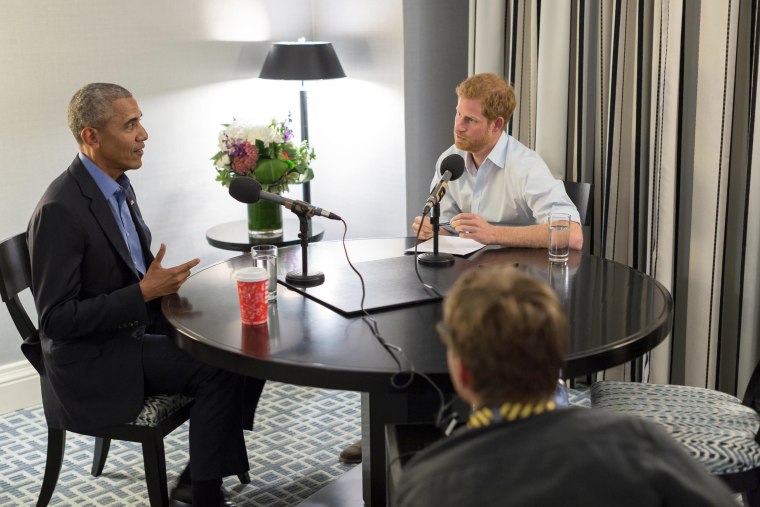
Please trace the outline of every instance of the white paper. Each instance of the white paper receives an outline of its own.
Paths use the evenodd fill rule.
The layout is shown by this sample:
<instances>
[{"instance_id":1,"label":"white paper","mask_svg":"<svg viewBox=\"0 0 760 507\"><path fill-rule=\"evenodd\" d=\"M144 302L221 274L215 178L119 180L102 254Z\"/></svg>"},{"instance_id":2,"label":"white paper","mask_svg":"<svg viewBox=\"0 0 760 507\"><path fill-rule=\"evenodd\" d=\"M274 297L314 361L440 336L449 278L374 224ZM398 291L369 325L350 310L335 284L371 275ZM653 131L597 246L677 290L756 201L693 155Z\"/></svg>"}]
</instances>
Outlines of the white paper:
<instances>
[{"instance_id":1,"label":"white paper","mask_svg":"<svg viewBox=\"0 0 760 507\"><path fill-rule=\"evenodd\" d=\"M465 256L481 249L486 246L472 239L455 236L441 235L439 238L439 253L447 253L456 255ZM432 238L417 245L417 252L433 252L433 238ZM414 252L416 248L412 247L406 250L408 252Z\"/></svg>"}]
</instances>

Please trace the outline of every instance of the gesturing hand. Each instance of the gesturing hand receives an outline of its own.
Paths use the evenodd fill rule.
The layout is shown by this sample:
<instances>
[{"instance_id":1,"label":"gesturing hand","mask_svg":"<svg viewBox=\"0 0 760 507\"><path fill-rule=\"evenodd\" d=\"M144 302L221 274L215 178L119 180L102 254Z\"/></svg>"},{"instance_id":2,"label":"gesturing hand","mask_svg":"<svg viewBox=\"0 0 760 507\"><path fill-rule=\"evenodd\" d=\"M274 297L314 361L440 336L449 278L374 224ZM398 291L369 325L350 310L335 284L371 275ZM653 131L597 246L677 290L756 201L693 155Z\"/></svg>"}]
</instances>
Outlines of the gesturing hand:
<instances>
[{"instance_id":1,"label":"gesturing hand","mask_svg":"<svg viewBox=\"0 0 760 507\"><path fill-rule=\"evenodd\" d=\"M166 252L166 246L162 243L155 257L154 261L150 264L144 277L139 284L143 297L146 302L159 297L177 292L178 290L191 274L191 268L199 264L200 260L196 258L177 266L169 268L164 268L161 264Z\"/></svg>"}]
</instances>

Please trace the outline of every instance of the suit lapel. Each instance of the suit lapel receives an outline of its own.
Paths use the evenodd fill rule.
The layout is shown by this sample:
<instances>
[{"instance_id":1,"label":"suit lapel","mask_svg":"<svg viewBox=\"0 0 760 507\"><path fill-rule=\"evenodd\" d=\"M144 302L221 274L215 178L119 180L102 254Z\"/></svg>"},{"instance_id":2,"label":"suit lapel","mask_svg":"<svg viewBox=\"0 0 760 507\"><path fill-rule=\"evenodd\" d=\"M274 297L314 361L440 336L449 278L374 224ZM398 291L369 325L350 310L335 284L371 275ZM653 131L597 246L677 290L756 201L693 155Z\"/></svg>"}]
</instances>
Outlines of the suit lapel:
<instances>
[{"instance_id":1,"label":"suit lapel","mask_svg":"<svg viewBox=\"0 0 760 507\"><path fill-rule=\"evenodd\" d=\"M90 200L90 209L94 218L98 223L111 244L124 262L134 274L137 279L139 275L133 264L129 251L121 232L116 222L110 207L102 193L77 156L72 164L69 168L69 172L76 180L82 192L83 196Z\"/></svg>"}]
</instances>

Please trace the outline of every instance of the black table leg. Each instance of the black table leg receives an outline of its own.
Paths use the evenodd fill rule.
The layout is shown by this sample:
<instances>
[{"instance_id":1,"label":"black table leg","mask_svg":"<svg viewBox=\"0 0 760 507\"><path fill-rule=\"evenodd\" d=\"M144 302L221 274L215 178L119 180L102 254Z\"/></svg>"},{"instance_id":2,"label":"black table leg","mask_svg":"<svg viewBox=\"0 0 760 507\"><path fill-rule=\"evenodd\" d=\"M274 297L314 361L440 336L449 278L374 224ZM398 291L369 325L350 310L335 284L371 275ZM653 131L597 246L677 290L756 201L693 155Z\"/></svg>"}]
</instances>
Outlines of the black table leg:
<instances>
[{"instance_id":1,"label":"black table leg","mask_svg":"<svg viewBox=\"0 0 760 507\"><path fill-rule=\"evenodd\" d=\"M386 464L385 425L393 423L422 422L433 422L439 406L439 398L431 391L420 393L397 393L377 392L361 394L362 440L362 475L363 495L365 506L388 506L386 483L387 462Z\"/></svg>"},{"instance_id":2,"label":"black table leg","mask_svg":"<svg viewBox=\"0 0 760 507\"><path fill-rule=\"evenodd\" d=\"M385 424L399 418L404 418L403 398L399 396L386 395L374 393L361 393L362 446L362 478L364 506L387 506L385 472L386 467L384 433Z\"/></svg>"}]
</instances>

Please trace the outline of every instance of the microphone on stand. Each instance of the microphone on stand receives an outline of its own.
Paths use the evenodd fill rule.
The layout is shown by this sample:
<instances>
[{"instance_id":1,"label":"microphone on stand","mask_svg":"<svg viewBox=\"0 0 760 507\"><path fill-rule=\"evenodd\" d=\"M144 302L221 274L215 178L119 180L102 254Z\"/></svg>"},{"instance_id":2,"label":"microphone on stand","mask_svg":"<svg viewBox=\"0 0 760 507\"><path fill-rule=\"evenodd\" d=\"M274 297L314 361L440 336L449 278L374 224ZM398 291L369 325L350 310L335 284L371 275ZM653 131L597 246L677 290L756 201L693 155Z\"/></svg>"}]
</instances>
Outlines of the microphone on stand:
<instances>
[{"instance_id":1,"label":"microphone on stand","mask_svg":"<svg viewBox=\"0 0 760 507\"><path fill-rule=\"evenodd\" d=\"M306 217L319 216L335 220L341 220L340 216L304 201L296 200L285 198L279 195L263 191L260 183L252 178L246 177L235 177L230 181L229 193L233 198L241 202L248 204L263 200L279 204L289 209L295 213L305 215Z\"/></svg>"},{"instance_id":2,"label":"microphone on stand","mask_svg":"<svg viewBox=\"0 0 760 507\"><path fill-rule=\"evenodd\" d=\"M441 177L426 201L423 211L423 216L427 215L434 206L439 203L445 194L447 187L449 181L453 181L461 177L464 171L464 161L463 157L457 154L451 154L443 159L439 170Z\"/></svg>"},{"instance_id":3,"label":"microphone on stand","mask_svg":"<svg viewBox=\"0 0 760 507\"><path fill-rule=\"evenodd\" d=\"M454 264L454 257L449 254L441 254L438 249L439 231L440 202L445 194L448 183L461 177L464 171L464 159L459 154L451 154L443 159L440 168L441 177L430 194L423 210L422 220L432 210L430 221L433 231L433 253L425 253L418 256L418 263L433 267L442 267L449 266Z\"/></svg>"},{"instance_id":4,"label":"microphone on stand","mask_svg":"<svg viewBox=\"0 0 760 507\"><path fill-rule=\"evenodd\" d=\"M249 177L237 176L230 181L229 194L238 201L249 204L257 202L261 199L279 204L289 209L299 217L299 236L301 248L301 254L302 268L301 272L291 271L286 274L285 280L292 285L310 287L322 284L325 280L324 274L318 271L308 272L308 259L309 217L318 216L336 220L343 220L337 215L303 201L289 199L262 190L261 183Z\"/></svg>"}]
</instances>

